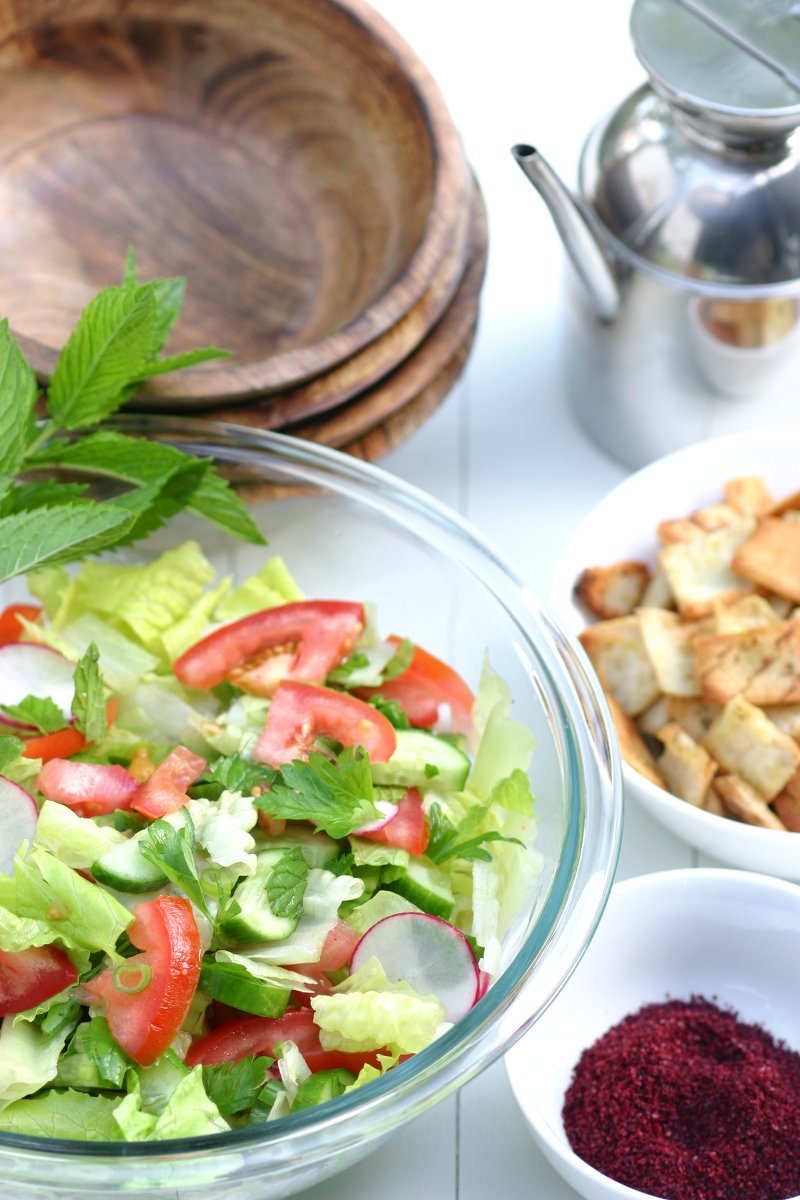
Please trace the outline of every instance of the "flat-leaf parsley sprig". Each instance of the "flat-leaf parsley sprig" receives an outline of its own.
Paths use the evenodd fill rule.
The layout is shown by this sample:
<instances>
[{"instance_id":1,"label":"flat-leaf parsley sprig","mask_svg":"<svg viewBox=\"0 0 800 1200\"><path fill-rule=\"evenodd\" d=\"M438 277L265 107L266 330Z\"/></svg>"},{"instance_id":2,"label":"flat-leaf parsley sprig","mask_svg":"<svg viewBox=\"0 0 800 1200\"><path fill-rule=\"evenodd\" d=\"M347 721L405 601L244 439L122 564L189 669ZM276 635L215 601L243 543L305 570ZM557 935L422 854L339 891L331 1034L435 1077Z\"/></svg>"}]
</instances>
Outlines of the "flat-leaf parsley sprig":
<instances>
[{"instance_id":1,"label":"flat-leaf parsley sprig","mask_svg":"<svg viewBox=\"0 0 800 1200\"><path fill-rule=\"evenodd\" d=\"M0 582L46 564L63 563L144 538L184 508L212 521L243 540L263 544L264 539L236 493L214 470L212 464L165 445L96 426L115 413L147 378L228 355L212 346L162 358L169 334L179 315L186 281L177 277L138 283L134 253L129 250L123 285L106 288L89 302L63 348L41 402L47 415L39 422L36 416L40 392L35 375L10 332L7 320L0 321ZM87 497L88 484L41 479L55 470L105 478L117 494L101 502Z\"/></svg>"}]
</instances>

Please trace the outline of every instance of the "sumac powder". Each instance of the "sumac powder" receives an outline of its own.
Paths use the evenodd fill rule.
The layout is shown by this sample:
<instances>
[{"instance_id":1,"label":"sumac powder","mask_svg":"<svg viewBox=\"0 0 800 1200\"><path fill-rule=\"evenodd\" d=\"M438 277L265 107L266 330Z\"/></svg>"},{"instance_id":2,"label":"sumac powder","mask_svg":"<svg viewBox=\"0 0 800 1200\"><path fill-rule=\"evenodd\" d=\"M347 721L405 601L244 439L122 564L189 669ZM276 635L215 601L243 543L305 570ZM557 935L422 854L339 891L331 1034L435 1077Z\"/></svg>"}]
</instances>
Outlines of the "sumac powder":
<instances>
[{"instance_id":1,"label":"sumac powder","mask_svg":"<svg viewBox=\"0 0 800 1200\"><path fill-rule=\"evenodd\" d=\"M650 1195L676 1200L783 1200L800 1194L800 1055L776 1040L761 1027L741 1022L736 1014L700 997L648 1005L613 1027L581 1055L566 1095L562 1118L574 1153L606 1176Z\"/></svg>"}]
</instances>

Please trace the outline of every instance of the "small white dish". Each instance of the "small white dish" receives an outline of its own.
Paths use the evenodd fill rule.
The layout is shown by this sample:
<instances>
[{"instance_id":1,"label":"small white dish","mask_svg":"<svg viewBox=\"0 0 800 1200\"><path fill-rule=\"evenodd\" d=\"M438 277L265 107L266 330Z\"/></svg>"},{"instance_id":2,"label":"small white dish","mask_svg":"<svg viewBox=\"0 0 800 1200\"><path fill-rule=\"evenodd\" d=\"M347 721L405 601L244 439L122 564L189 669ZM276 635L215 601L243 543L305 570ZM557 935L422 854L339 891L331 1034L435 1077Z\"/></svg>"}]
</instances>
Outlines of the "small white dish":
<instances>
[{"instance_id":1,"label":"small white dish","mask_svg":"<svg viewBox=\"0 0 800 1200\"><path fill-rule=\"evenodd\" d=\"M800 887L768 876L715 868L668 871L638 877L615 885L598 930L583 958L560 995L504 1058L513 1093L540 1149L557 1172L586 1200L637 1200L645 1194L608 1178L580 1159L568 1144L561 1115L565 1095L581 1053L624 1017L647 1004L697 995L734 1010L744 1022L758 1024L791 1048L800 1050Z\"/></svg>"},{"instance_id":2,"label":"small white dish","mask_svg":"<svg viewBox=\"0 0 800 1200\"><path fill-rule=\"evenodd\" d=\"M661 520L682 516L721 499L725 481L738 476L761 474L777 499L800 489L800 425L724 435L668 454L626 478L587 514L568 542L555 573L550 599L573 633L579 633L591 623L572 591L584 568L632 558L653 564L658 547L656 528ZM696 808L645 779L628 765L623 763L624 792L676 836L722 863L800 881L800 834L766 829L729 820Z\"/></svg>"}]
</instances>

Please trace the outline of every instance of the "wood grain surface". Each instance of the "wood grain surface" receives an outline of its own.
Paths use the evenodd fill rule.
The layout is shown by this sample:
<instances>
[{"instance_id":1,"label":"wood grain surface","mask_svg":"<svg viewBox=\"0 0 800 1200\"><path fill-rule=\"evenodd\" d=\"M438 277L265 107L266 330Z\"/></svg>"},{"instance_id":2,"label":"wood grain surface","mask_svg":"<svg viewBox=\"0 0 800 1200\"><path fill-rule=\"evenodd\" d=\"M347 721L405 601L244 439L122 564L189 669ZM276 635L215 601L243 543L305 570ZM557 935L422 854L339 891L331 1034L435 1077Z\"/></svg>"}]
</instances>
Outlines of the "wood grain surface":
<instances>
[{"instance_id":1,"label":"wood grain surface","mask_svg":"<svg viewBox=\"0 0 800 1200\"><path fill-rule=\"evenodd\" d=\"M452 249L472 183L460 141L436 86L415 55L364 0L0 0L0 294L14 333L39 372L46 375L81 308L97 289L120 279L127 245L136 247L143 277L184 273L189 283L183 317L169 350L211 343L228 347L236 357L154 381L149 386L173 406L218 403L284 389L323 373L382 337L416 307L439 277Z\"/></svg>"}]
</instances>

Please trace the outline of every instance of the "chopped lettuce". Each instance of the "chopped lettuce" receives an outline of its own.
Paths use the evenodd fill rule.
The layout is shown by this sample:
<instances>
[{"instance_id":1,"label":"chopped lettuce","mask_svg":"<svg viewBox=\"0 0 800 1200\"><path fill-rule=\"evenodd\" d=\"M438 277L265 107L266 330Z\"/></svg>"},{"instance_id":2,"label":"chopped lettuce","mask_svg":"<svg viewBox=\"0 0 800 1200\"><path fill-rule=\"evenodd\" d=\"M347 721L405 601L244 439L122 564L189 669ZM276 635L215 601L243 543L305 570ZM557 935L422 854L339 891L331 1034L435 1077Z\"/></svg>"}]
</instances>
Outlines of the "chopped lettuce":
<instances>
[{"instance_id":1,"label":"chopped lettuce","mask_svg":"<svg viewBox=\"0 0 800 1200\"><path fill-rule=\"evenodd\" d=\"M53 1034L45 1034L38 1025L26 1021L15 1023L13 1016L5 1016L0 1027L0 1111L17 1101L38 1091L54 1078L57 1072L59 1057L63 1049L68 1030L64 1030Z\"/></svg>"},{"instance_id":2,"label":"chopped lettuce","mask_svg":"<svg viewBox=\"0 0 800 1200\"><path fill-rule=\"evenodd\" d=\"M48 851L68 867L79 869L88 869L107 851L127 840L124 834L110 826L100 826L90 818L80 817L65 805L46 799L40 811L32 844Z\"/></svg>"},{"instance_id":3,"label":"chopped lettuce","mask_svg":"<svg viewBox=\"0 0 800 1200\"><path fill-rule=\"evenodd\" d=\"M382 866L386 865L404 868L408 866L410 859L409 853L404 850L351 835L349 839L354 862L356 866Z\"/></svg>"},{"instance_id":4,"label":"chopped lettuce","mask_svg":"<svg viewBox=\"0 0 800 1200\"><path fill-rule=\"evenodd\" d=\"M141 679L159 666L160 659L95 613L84 612L68 625L56 632L50 627L27 626L26 633L28 638L51 646L72 658L78 658L84 654L90 644L94 643L99 651L104 679L114 693L125 694L132 690Z\"/></svg>"},{"instance_id":5,"label":"chopped lettuce","mask_svg":"<svg viewBox=\"0 0 800 1200\"><path fill-rule=\"evenodd\" d=\"M362 904L353 907L348 913L345 920L362 935L375 924L386 917L403 912L421 912L422 910L415 905L398 894L387 890L380 890Z\"/></svg>"},{"instance_id":6,"label":"chopped lettuce","mask_svg":"<svg viewBox=\"0 0 800 1200\"><path fill-rule=\"evenodd\" d=\"M199 1136L228 1130L228 1124L221 1116L217 1107L208 1097L203 1084L202 1067L198 1066L178 1078L176 1085L159 1115L146 1112L142 1105L142 1092L137 1078L132 1083L133 1090L114 1108L114 1118L124 1139L130 1141L153 1140Z\"/></svg>"},{"instance_id":7,"label":"chopped lettuce","mask_svg":"<svg viewBox=\"0 0 800 1200\"><path fill-rule=\"evenodd\" d=\"M0 950L13 953L31 947L40 946L51 943L55 940L56 935L49 925L36 919L18 916L7 908L0 907Z\"/></svg>"},{"instance_id":8,"label":"chopped lettuce","mask_svg":"<svg viewBox=\"0 0 800 1200\"><path fill-rule=\"evenodd\" d=\"M215 619L221 622L229 622L249 615L253 613L290 602L303 600L304 596L289 572L282 558L277 555L268 560L258 572L250 577L230 594L221 599L214 613Z\"/></svg>"},{"instance_id":9,"label":"chopped lettuce","mask_svg":"<svg viewBox=\"0 0 800 1200\"><path fill-rule=\"evenodd\" d=\"M120 935L131 922L132 916L108 891L89 882L49 852L41 848L33 848L26 857L24 846L14 860L14 876L0 875L0 905L23 917L32 918L51 930L55 939L60 939L68 949L100 950L116 958L115 946Z\"/></svg>"},{"instance_id":10,"label":"chopped lettuce","mask_svg":"<svg viewBox=\"0 0 800 1200\"><path fill-rule=\"evenodd\" d=\"M476 722L482 726L482 732L466 787L467 794L480 802L488 800L493 788L518 770L527 772L535 747L535 737L529 729L510 715L512 697L509 687L491 667L487 659L483 666L476 699Z\"/></svg>"},{"instance_id":11,"label":"chopped lettuce","mask_svg":"<svg viewBox=\"0 0 800 1200\"><path fill-rule=\"evenodd\" d=\"M263 698L242 694L227 709L212 718L202 719L197 722L197 728L207 743L222 756L228 757L238 753L248 757L264 728L269 702Z\"/></svg>"},{"instance_id":12,"label":"chopped lettuce","mask_svg":"<svg viewBox=\"0 0 800 1200\"><path fill-rule=\"evenodd\" d=\"M68 1089L64 1090L51 1090L33 1098L16 1101L0 1112L0 1128L12 1133L31 1136L72 1139L82 1141L121 1141L122 1135L114 1117L115 1100L98 1095Z\"/></svg>"},{"instance_id":13,"label":"chopped lettuce","mask_svg":"<svg viewBox=\"0 0 800 1200\"><path fill-rule=\"evenodd\" d=\"M246 797L237 792L227 790L222 792L218 800L190 799L184 807L193 824L197 846L201 847L215 864L221 867L234 868L238 876L252 875L256 868L255 841L249 832L257 823L257 814L250 797Z\"/></svg>"},{"instance_id":14,"label":"chopped lettuce","mask_svg":"<svg viewBox=\"0 0 800 1200\"><path fill-rule=\"evenodd\" d=\"M214 954L215 961L241 967L259 980L277 989L287 989L298 992L309 992L314 990L317 982L308 976L273 963L265 962L244 950L239 953L223 949Z\"/></svg>"},{"instance_id":15,"label":"chopped lettuce","mask_svg":"<svg viewBox=\"0 0 800 1200\"><path fill-rule=\"evenodd\" d=\"M185 614L163 632L161 639L166 657L169 662L174 662L188 649L204 636L215 608L224 598L230 590L232 579L226 575L215 588L204 592L196 599Z\"/></svg>"},{"instance_id":16,"label":"chopped lettuce","mask_svg":"<svg viewBox=\"0 0 800 1200\"><path fill-rule=\"evenodd\" d=\"M420 996L406 983L390 983L379 963L373 958L337 986L332 994L313 997L311 1002L323 1049L362 1052L389 1047L399 1053L416 1053L431 1043L442 1030L444 1012L440 1001L434 996Z\"/></svg>"},{"instance_id":17,"label":"chopped lettuce","mask_svg":"<svg viewBox=\"0 0 800 1200\"><path fill-rule=\"evenodd\" d=\"M270 1121L289 1114L300 1087L311 1075L311 1071L297 1046L292 1041L288 1040L282 1044L280 1057L275 1061L283 1086L283 1092L277 1097L269 1115Z\"/></svg>"}]
</instances>

